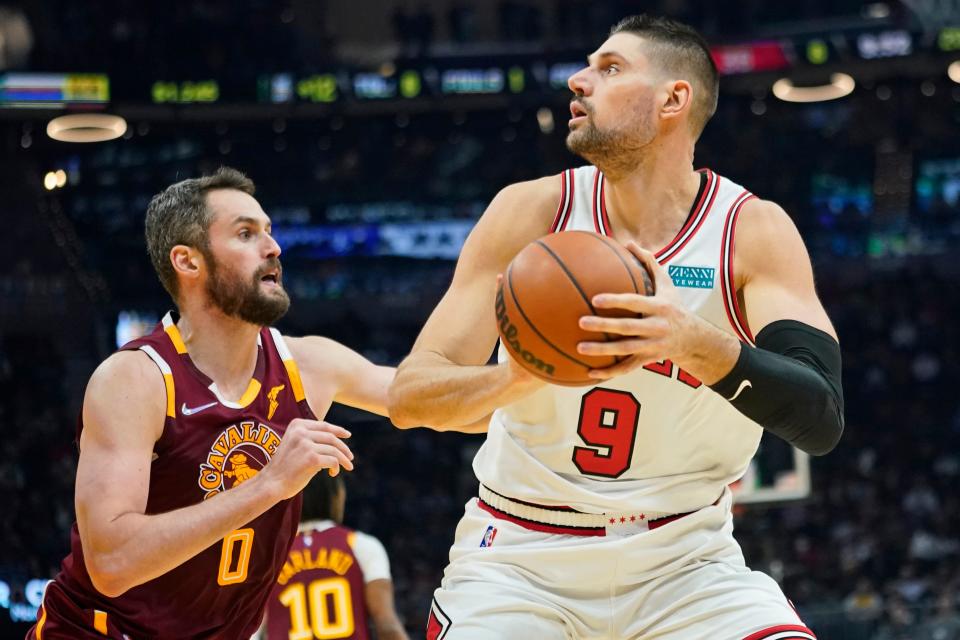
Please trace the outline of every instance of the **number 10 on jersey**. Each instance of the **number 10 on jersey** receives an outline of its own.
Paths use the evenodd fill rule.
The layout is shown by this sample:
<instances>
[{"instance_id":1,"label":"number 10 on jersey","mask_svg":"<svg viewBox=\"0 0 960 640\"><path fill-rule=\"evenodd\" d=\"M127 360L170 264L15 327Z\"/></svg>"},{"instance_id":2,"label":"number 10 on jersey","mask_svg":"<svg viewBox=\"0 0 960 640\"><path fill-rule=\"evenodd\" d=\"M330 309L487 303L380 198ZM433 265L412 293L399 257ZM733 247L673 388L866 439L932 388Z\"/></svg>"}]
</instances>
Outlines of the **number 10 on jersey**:
<instances>
[{"instance_id":1,"label":"number 10 on jersey","mask_svg":"<svg viewBox=\"0 0 960 640\"><path fill-rule=\"evenodd\" d=\"M577 432L586 447L576 446L573 452L573 462L582 474L616 478L623 474L630 466L636 438L641 405L630 392L602 388L595 388L584 394L582 398Z\"/></svg>"}]
</instances>

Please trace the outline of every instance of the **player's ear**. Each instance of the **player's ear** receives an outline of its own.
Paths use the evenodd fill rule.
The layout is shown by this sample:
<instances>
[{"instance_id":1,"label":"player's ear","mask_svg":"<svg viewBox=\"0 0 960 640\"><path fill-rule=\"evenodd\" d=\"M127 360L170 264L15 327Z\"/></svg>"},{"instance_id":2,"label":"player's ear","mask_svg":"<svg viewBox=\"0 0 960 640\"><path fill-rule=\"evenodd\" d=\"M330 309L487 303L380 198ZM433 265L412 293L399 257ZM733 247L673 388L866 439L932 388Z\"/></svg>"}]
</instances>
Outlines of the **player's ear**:
<instances>
[{"instance_id":1,"label":"player's ear","mask_svg":"<svg viewBox=\"0 0 960 640\"><path fill-rule=\"evenodd\" d=\"M693 94L691 84L685 80L673 80L665 85L665 95L660 112L661 117L665 119L674 119L679 117L687 110L691 107Z\"/></svg>"},{"instance_id":2,"label":"player's ear","mask_svg":"<svg viewBox=\"0 0 960 640\"><path fill-rule=\"evenodd\" d=\"M193 248L185 245L176 245L171 249L169 257L175 271L181 276L188 278L195 278L199 276L201 266L203 263L203 257L200 252Z\"/></svg>"}]
</instances>

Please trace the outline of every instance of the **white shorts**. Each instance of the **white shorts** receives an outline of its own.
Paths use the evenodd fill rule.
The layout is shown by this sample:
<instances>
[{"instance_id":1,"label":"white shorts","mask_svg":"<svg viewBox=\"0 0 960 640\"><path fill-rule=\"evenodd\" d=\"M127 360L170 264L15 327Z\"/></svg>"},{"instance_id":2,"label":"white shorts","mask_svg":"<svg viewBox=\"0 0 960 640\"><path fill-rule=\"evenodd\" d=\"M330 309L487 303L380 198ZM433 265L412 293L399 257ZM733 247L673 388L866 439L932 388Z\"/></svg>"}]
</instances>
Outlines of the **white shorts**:
<instances>
[{"instance_id":1,"label":"white shorts","mask_svg":"<svg viewBox=\"0 0 960 640\"><path fill-rule=\"evenodd\" d=\"M466 504L465 514L458 526L447 569L432 604L427 631L427 640L628 640L810 640L816 637L803 623L774 580L746 567L741 551L732 534L731 496L728 490L717 503L648 531L638 527L607 527L605 535L591 537L538 531L490 514L475 498Z\"/></svg>"}]
</instances>

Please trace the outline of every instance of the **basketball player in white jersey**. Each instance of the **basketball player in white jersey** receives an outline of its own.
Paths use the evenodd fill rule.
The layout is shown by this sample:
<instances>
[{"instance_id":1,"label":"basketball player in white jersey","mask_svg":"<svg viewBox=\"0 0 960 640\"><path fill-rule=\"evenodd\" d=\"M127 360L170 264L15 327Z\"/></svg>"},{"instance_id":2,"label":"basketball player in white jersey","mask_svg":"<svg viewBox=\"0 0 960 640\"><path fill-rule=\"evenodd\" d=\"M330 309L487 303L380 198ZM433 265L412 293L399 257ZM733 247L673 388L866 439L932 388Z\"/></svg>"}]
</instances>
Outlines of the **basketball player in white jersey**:
<instances>
[{"instance_id":1,"label":"basketball player in white jersey","mask_svg":"<svg viewBox=\"0 0 960 640\"><path fill-rule=\"evenodd\" d=\"M573 74L569 148L593 164L555 176L508 186L494 199L465 244L450 288L431 316L390 389L390 414L399 427L428 423L455 430L493 412L485 442L474 460L480 495L468 503L429 615L427 637L433 640L593 638L663 640L781 640L814 638L772 578L748 569L732 533L730 484L743 474L765 428L812 455L833 449L843 429L840 353L835 332L815 292L811 264L797 230L784 210L709 170L693 170L694 144L716 107L718 76L705 42L693 29L666 19L637 16L621 21L580 72ZM575 388L546 385L524 372L501 346L498 365L485 364L497 340L494 301L498 275L526 244L551 231L590 230L624 242L654 276L656 295L604 294L593 297L594 308L622 308L637 312L634 318L581 317L582 328L618 335L617 341L579 344L581 354L625 356L617 366L592 372L597 385Z\"/></svg>"}]
</instances>

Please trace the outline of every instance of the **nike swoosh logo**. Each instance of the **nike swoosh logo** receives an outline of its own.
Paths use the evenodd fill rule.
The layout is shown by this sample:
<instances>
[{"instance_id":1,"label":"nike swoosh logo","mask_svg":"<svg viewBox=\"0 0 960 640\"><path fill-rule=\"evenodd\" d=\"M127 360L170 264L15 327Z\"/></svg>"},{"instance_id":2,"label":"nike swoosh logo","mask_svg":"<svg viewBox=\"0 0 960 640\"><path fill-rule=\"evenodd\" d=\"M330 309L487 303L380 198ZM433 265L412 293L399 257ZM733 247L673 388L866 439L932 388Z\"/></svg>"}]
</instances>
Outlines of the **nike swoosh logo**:
<instances>
[{"instance_id":1,"label":"nike swoosh logo","mask_svg":"<svg viewBox=\"0 0 960 640\"><path fill-rule=\"evenodd\" d=\"M736 392L732 397L728 399L729 402L733 402L746 388L752 388L752 383L748 380L743 380L740 384Z\"/></svg>"},{"instance_id":2,"label":"nike swoosh logo","mask_svg":"<svg viewBox=\"0 0 960 640\"><path fill-rule=\"evenodd\" d=\"M210 403L192 408L187 407L185 403L182 404L181 410L182 414L187 416L195 414L209 408L216 406L219 403L215 402Z\"/></svg>"}]
</instances>

